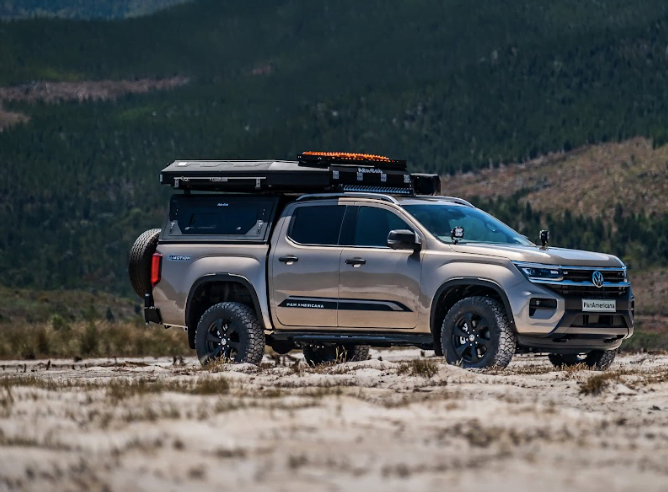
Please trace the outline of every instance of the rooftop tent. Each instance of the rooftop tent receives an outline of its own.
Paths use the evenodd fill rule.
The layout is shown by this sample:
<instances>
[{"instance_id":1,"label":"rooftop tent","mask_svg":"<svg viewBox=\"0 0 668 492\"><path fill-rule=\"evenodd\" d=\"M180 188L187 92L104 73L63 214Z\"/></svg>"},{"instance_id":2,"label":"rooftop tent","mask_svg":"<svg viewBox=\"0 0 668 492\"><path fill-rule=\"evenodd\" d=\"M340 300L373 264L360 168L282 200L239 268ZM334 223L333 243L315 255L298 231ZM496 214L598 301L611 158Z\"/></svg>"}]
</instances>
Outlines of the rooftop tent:
<instances>
[{"instance_id":1,"label":"rooftop tent","mask_svg":"<svg viewBox=\"0 0 668 492\"><path fill-rule=\"evenodd\" d=\"M162 183L177 189L228 192L247 192L308 193L352 191L397 194L433 194L440 191L440 180L437 175L410 174L406 171L406 161L365 154L304 152L294 161L256 160L241 161L237 160L210 161L178 160L162 170L160 177Z\"/></svg>"}]
</instances>

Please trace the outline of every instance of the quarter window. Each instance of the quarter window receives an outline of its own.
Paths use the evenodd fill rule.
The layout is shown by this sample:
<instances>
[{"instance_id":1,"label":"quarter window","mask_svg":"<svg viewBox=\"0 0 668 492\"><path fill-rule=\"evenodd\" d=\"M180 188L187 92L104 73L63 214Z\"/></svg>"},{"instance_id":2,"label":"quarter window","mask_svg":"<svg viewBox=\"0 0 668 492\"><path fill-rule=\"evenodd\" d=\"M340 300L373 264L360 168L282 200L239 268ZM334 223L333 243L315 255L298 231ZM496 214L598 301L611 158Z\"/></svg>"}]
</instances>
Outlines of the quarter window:
<instances>
[{"instance_id":1,"label":"quarter window","mask_svg":"<svg viewBox=\"0 0 668 492\"><path fill-rule=\"evenodd\" d=\"M295 211L289 237L296 242L305 245L338 245L340 232L346 207L339 205L307 206L297 208Z\"/></svg>"}]
</instances>

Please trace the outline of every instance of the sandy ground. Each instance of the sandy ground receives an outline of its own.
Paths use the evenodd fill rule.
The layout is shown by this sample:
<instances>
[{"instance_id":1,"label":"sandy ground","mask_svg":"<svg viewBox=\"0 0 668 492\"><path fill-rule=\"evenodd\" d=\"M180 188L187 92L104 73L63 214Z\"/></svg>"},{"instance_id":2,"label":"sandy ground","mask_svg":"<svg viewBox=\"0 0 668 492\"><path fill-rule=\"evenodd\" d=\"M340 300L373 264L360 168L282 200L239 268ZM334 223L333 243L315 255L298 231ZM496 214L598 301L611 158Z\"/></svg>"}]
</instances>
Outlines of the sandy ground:
<instances>
[{"instance_id":1,"label":"sandy ground","mask_svg":"<svg viewBox=\"0 0 668 492\"><path fill-rule=\"evenodd\" d=\"M57 361L51 363L0 362L0 490L61 491L215 491L236 490L297 491L421 491L425 490L528 491L668 491L668 356L642 354L620 357L606 377L587 370L555 370L542 358L518 357L505 372L469 372L431 358L426 371L413 361L424 360L418 350L373 352L372 360L316 369L305 368L298 358L266 359L262 366L220 366L211 371L201 370L194 360L176 361L164 359Z\"/></svg>"}]
</instances>

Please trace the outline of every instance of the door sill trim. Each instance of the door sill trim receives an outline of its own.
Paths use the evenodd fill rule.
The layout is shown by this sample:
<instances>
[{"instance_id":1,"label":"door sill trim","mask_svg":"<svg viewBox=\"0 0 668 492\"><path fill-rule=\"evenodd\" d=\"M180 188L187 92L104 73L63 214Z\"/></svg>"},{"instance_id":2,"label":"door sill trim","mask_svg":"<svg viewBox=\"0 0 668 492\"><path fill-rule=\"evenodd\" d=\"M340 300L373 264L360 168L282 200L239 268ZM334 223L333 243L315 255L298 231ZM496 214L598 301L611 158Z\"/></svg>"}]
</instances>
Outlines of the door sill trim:
<instances>
[{"instance_id":1,"label":"door sill trim","mask_svg":"<svg viewBox=\"0 0 668 492\"><path fill-rule=\"evenodd\" d=\"M425 349L433 349L433 335L422 333L400 333L384 332L366 333L337 331L279 330L267 335L267 340L284 341L291 341L297 344L321 343L328 344L348 344L367 345L383 347L398 346L416 346Z\"/></svg>"}]
</instances>

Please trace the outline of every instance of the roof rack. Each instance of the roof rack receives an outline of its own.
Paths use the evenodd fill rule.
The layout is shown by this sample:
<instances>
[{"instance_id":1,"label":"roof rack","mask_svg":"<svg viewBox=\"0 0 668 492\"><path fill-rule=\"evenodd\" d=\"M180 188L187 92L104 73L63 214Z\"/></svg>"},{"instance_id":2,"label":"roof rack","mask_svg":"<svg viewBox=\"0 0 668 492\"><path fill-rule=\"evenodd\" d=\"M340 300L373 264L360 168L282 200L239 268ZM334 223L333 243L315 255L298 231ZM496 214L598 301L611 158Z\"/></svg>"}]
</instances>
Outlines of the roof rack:
<instances>
[{"instance_id":1,"label":"roof rack","mask_svg":"<svg viewBox=\"0 0 668 492\"><path fill-rule=\"evenodd\" d=\"M178 160L161 171L160 182L176 189L227 192L274 193L295 193L352 192L394 194L408 195L418 193L428 195L440 191L440 179L437 175L411 174L406 169L406 162L368 154L327 153L305 152L298 156L298 161L262 160L224 160L220 161Z\"/></svg>"}]
</instances>

